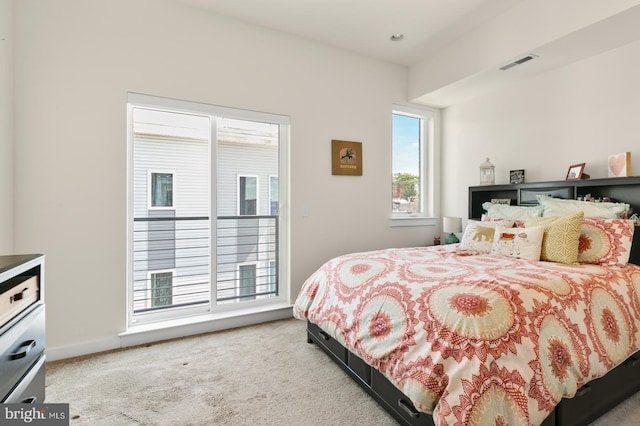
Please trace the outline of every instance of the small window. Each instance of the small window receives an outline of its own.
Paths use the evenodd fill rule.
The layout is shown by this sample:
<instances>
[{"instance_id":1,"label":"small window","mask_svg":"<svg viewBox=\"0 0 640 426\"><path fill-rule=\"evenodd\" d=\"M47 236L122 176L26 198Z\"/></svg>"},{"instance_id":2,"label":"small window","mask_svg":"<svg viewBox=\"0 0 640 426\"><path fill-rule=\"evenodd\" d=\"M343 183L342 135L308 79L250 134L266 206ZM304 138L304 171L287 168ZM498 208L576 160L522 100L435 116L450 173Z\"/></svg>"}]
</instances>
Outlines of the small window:
<instances>
[{"instance_id":1,"label":"small window","mask_svg":"<svg viewBox=\"0 0 640 426\"><path fill-rule=\"evenodd\" d=\"M172 305L173 301L173 271L166 271L164 272L159 272L151 273L149 283L150 296L148 300L148 307L163 307Z\"/></svg>"},{"instance_id":2,"label":"small window","mask_svg":"<svg viewBox=\"0 0 640 426\"><path fill-rule=\"evenodd\" d=\"M256 273L257 269L255 264L244 264L238 266L238 295L241 300L256 299Z\"/></svg>"},{"instance_id":3,"label":"small window","mask_svg":"<svg viewBox=\"0 0 640 426\"><path fill-rule=\"evenodd\" d=\"M412 108L394 106L392 113L392 218L425 217L427 209L426 201L427 195L427 179L428 149L430 145L432 112Z\"/></svg>"},{"instance_id":4,"label":"small window","mask_svg":"<svg viewBox=\"0 0 640 426\"><path fill-rule=\"evenodd\" d=\"M238 191L238 216L254 215L258 215L257 204L258 200L257 198L258 178L255 176L239 176Z\"/></svg>"},{"instance_id":5,"label":"small window","mask_svg":"<svg viewBox=\"0 0 640 426\"><path fill-rule=\"evenodd\" d=\"M166 173L150 172L150 208L174 208L173 191L173 187L174 185L172 173Z\"/></svg>"}]
</instances>

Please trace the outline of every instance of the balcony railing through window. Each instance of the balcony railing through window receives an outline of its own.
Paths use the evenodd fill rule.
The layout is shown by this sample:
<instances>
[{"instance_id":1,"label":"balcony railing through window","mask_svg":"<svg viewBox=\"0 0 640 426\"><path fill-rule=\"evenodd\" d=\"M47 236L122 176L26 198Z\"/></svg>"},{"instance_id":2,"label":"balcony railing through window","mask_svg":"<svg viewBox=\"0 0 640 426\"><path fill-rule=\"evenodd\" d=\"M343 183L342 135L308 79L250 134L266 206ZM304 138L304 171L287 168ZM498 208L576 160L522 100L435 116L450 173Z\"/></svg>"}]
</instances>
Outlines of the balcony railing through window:
<instances>
[{"instance_id":1,"label":"balcony railing through window","mask_svg":"<svg viewBox=\"0 0 640 426\"><path fill-rule=\"evenodd\" d=\"M211 233L209 217L145 217L134 219L133 260L134 287L133 292L134 314L165 309L209 304L211 297L211 263L210 237ZM227 304L278 296L278 216L221 216L217 218L216 239L216 291L215 300L217 304Z\"/></svg>"}]
</instances>

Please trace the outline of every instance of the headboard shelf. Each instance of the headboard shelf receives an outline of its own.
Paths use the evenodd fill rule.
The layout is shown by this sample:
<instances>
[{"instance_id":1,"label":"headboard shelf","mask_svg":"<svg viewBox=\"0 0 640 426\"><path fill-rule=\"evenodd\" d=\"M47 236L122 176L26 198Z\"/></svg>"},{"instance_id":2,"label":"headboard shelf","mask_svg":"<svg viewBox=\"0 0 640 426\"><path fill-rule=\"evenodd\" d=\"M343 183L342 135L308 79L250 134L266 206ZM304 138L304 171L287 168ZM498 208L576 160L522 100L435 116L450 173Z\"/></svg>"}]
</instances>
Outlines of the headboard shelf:
<instances>
[{"instance_id":1,"label":"headboard shelf","mask_svg":"<svg viewBox=\"0 0 640 426\"><path fill-rule=\"evenodd\" d=\"M493 199L511 199L511 205L526 205L537 204L536 195L541 194L547 194L557 198L575 199L580 196L590 194L594 198L600 198L607 197L614 201L624 202L630 204L634 212L640 212L640 176L629 177L555 181L526 183L502 185L474 186L469 187L469 218L479 219L483 214L482 204Z\"/></svg>"}]
</instances>

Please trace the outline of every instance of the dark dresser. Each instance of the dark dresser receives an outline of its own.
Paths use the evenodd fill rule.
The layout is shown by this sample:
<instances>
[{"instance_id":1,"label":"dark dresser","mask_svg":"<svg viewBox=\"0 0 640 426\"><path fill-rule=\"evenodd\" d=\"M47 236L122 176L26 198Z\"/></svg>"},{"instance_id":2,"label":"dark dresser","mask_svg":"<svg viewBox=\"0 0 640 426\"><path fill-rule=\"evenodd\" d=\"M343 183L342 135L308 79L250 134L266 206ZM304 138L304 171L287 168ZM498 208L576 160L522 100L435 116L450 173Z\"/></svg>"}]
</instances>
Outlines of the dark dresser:
<instances>
[{"instance_id":1,"label":"dark dresser","mask_svg":"<svg viewBox=\"0 0 640 426\"><path fill-rule=\"evenodd\" d=\"M44 292L44 256L39 254L21 255L0 256L0 403L43 403L45 395L45 315Z\"/></svg>"}]
</instances>

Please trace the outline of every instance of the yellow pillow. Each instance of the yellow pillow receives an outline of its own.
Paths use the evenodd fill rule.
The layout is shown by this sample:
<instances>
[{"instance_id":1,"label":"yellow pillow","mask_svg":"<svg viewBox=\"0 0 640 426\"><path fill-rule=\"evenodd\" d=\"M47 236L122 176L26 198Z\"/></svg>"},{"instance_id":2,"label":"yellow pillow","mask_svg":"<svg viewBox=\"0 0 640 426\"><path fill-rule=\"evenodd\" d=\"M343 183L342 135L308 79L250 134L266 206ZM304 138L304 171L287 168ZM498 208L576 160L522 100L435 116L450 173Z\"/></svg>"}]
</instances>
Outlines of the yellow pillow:
<instances>
[{"instance_id":1,"label":"yellow pillow","mask_svg":"<svg viewBox=\"0 0 640 426\"><path fill-rule=\"evenodd\" d=\"M559 263L570 264L578 263L579 245L582 224L584 216L584 212L578 212L567 216L553 217L529 217L526 221L526 227L531 227L541 225L545 228L540 259Z\"/></svg>"}]
</instances>

